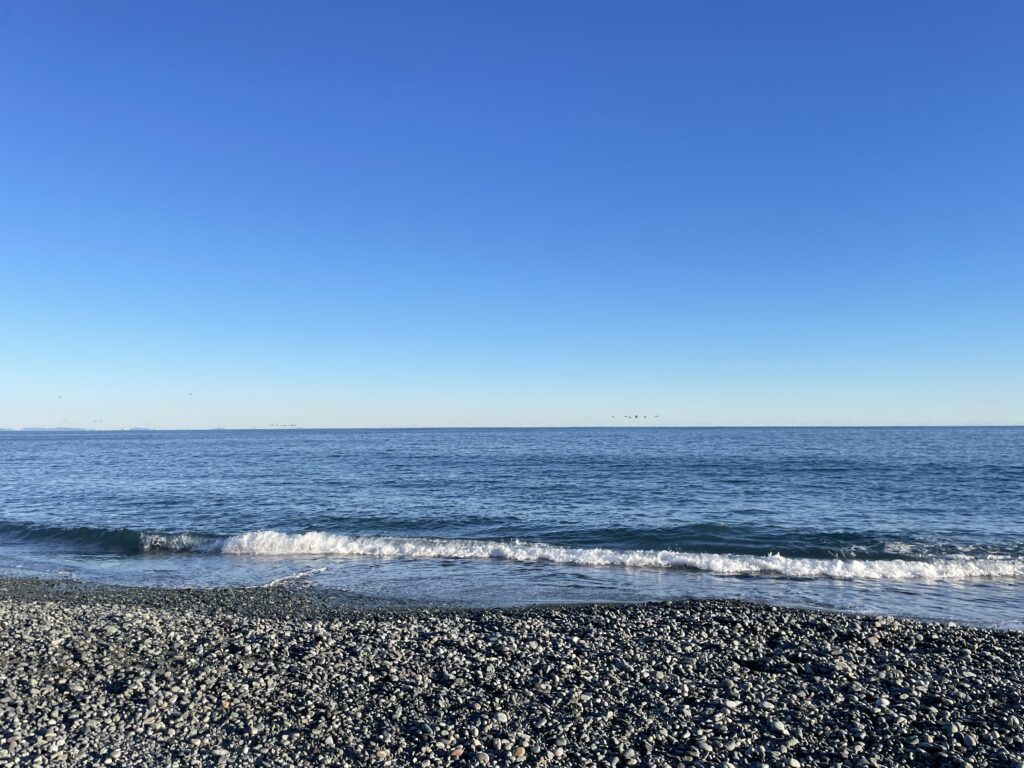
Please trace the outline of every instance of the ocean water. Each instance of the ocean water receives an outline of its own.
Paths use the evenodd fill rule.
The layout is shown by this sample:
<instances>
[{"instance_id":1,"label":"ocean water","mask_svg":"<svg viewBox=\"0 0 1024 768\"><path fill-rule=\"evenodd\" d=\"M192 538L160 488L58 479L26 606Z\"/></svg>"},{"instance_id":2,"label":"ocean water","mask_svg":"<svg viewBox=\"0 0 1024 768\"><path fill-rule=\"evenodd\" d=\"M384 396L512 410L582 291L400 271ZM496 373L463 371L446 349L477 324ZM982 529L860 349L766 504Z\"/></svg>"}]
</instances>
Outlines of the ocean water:
<instances>
[{"instance_id":1,"label":"ocean water","mask_svg":"<svg viewBox=\"0 0 1024 768\"><path fill-rule=\"evenodd\" d=\"M605 429L337 430L162 432L0 432L0 572L137 585L188 586L296 584L327 586L377 600L489 606L554 602L659 600L711 596L1024 628L1024 428L790 428L724 429L621 428Z\"/></svg>"}]
</instances>

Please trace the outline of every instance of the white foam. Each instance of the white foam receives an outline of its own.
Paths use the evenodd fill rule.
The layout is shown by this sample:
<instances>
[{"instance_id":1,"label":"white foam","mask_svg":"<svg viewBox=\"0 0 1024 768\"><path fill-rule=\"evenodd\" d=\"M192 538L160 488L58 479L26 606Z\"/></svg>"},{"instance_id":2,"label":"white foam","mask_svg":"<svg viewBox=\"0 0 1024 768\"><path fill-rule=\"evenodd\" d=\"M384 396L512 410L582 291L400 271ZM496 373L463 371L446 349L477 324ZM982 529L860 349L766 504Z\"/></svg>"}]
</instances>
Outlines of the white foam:
<instances>
[{"instance_id":1,"label":"white foam","mask_svg":"<svg viewBox=\"0 0 1024 768\"><path fill-rule=\"evenodd\" d=\"M214 552L221 551L223 540L201 537L190 533L168 534L153 534L145 533L141 535L142 548L146 551L195 552Z\"/></svg>"},{"instance_id":2,"label":"white foam","mask_svg":"<svg viewBox=\"0 0 1024 768\"><path fill-rule=\"evenodd\" d=\"M330 569L326 567L321 567L284 576L274 579L264 585L265 588L273 588L283 584L295 581L307 583L314 575L326 572Z\"/></svg>"},{"instance_id":3,"label":"white foam","mask_svg":"<svg viewBox=\"0 0 1024 768\"><path fill-rule=\"evenodd\" d=\"M686 569L727 575L762 574L801 578L911 580L964 580L994 578L1024 579L1024 559L955 558L874 560L793 558L777 554L759 555L696 553L663 550L616 550L604 548L572 548L539 543L417 538L351 536L319 532L290 534L273 531L247 532L221 540L219 550L225 554L258 556L323 555L463 559L489 559L585 566L613 566L635 568Z\"/></svg>"}]
</instances>

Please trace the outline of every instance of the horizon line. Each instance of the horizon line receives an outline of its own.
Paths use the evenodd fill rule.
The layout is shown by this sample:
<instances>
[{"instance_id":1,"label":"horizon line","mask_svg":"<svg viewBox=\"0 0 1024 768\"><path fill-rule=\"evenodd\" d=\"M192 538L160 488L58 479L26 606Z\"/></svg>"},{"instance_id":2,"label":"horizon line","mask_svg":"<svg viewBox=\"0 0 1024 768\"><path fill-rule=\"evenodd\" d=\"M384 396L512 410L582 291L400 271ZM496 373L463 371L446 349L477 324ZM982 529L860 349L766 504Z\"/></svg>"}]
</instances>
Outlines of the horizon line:
<instances>
[{"instance_id":1,"label":"horizon line","mask_svg":"<svg viewBox=\"0 0 1024 768\"><path fill-rule=\"evenodd\" d=\"M959 424L698 424L672 425L661 424L627 425L534 425L414 426L317 426L259 427L131 427L109 428L71 427L24 427L12 428L0 427L0 432L192 432L227 431L359 431L376 430L380 431L447 430L525 430L548 429L798 429L1011 429L1024 428L1024 424L963 423Z\"/></svg>"}]
</instances>

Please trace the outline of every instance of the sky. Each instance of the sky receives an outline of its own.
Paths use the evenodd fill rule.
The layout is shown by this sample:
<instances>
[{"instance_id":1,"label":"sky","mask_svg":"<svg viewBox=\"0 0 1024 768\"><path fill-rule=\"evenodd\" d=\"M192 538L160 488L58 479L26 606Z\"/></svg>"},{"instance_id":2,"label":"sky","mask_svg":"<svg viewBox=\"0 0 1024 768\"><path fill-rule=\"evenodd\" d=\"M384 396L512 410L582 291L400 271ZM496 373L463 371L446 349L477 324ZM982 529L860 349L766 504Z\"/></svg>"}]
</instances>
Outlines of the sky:
<instances>
[{"instance_id":1,"label":"sky","mask_svg":"<svg viewBox=\"0 0 1024 768\"><path fill-rule=\"evenodd\" d=\"M1024 424L1024 3L931 0L839 2L673 0L669 2L264 2L0 0L0 427L164 428L466 426Z\"/></svg>"}]
</instances>

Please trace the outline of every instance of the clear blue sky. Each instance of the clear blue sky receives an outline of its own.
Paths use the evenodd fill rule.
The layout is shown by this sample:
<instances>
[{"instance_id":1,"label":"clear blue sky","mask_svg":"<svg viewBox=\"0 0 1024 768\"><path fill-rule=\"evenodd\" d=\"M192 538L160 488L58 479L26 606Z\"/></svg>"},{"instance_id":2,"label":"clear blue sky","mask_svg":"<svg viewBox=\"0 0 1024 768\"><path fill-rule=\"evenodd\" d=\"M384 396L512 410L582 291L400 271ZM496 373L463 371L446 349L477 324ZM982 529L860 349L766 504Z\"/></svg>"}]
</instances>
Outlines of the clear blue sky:
<instances>
[{"instance_id":1,"label":"clear blue sky","mask_svg":"<svg viewBox=\"0 0 1024 768\"><path fill-rule=\"evenodd\" d=\"M1024 424L1024 2L697 2L177 2L0 0L0 426L166 427L616 424L628 413L659 414L661 424Z\"/></svg>"}]
</instances>

